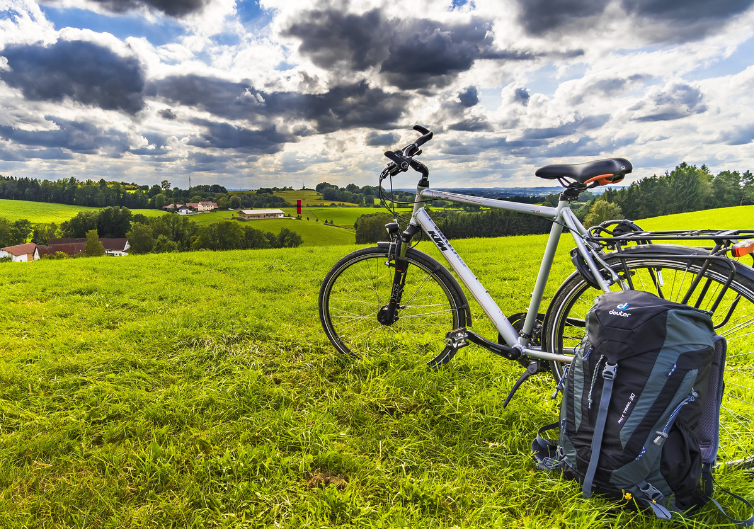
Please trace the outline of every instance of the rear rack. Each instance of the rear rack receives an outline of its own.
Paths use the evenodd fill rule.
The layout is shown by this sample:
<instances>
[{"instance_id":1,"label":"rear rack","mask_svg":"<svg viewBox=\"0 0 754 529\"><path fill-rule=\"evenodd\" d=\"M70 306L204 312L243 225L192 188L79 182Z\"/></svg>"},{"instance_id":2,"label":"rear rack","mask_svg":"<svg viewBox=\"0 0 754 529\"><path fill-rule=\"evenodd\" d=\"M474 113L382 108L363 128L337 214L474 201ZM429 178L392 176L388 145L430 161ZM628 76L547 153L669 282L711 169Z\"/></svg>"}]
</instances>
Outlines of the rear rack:
<instances>
[{"instance_id":1,"label":"rear rack","mask_svg":"<svg viewBox=\"0 0 754 529\"><path fill-rule=\"evenodd\" d=\"M725 245L744 239L754 238L754 229L718 230L679 230L657 231L633 231L620 235L614 235L602 226L589 227L590 238L596 242L612 244L626 242L637 242L657 240L672 241L707 240L711 240L721 245ZM602 236L601 233L609 233L609 236Z\"/></svg>"}]
</instances>

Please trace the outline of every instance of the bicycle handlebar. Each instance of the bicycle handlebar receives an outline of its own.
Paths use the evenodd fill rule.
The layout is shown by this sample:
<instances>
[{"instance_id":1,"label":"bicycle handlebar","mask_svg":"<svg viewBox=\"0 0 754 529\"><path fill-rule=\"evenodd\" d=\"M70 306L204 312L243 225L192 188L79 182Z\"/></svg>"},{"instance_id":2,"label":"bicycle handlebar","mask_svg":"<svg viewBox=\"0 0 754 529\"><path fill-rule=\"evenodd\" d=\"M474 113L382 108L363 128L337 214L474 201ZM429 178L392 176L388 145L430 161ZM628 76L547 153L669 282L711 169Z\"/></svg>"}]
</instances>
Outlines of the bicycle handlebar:
<instances>
[{"instance_id":1,"label":"bicycle handlebar","mask_svg":"<svg viewBox=\"0 0 754 529\"><path fill-rule=\"evenodd\" d=\"M400 172L407 171L409 167L422 174L422 178L427 178L429 171L425 165L412 158L421 154L420 147L425 143L433 138L433 133L427 129L416 124L413 129L423 134L416 141L399 150L393 151L387 151L384 153L391 161L387 168L390 175L394 176Z\"/></svg>"}]
</instances>

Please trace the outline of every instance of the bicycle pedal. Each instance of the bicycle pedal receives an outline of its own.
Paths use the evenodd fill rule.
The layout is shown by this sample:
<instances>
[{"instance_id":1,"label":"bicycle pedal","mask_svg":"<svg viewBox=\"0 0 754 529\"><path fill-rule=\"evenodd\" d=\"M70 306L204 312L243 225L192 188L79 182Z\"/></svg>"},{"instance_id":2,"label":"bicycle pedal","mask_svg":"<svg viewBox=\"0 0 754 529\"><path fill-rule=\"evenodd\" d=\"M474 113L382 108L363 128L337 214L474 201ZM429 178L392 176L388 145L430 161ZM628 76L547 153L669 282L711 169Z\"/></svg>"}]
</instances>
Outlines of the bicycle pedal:
<instances>
[{"instance_id":1,"label":"bicycle pedal","mask_svg":"<svg viewBox=\"0 0 754 529\"><path fill-rule=\"evenodd\" d=\"M451 331L447 333L445 339L447 346L452 349L456 350L469 345L467 338L468 338L468 334L465 328L460 328Z\"/></svg>"}]
</instances>

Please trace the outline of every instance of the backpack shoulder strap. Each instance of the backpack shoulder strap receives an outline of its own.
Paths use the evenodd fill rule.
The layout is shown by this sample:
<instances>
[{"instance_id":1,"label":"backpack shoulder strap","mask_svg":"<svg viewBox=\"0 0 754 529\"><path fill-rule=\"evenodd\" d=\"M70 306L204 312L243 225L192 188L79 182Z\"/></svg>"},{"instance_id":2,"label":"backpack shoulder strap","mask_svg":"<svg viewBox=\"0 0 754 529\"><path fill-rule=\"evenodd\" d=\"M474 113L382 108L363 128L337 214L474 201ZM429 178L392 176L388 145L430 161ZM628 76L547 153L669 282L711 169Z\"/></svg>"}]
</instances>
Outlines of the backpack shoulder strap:
<instances>
[{"instance_id":1,"label":"backpack shoulder strap","mask_svg":"<svg viewBox=\"0 0 754 529\"><path fill-rule=\"evenodd\" d=\"M713 503L718 509L730 522L742 527L750 527L754 526L754 513L748 519L740 520L735 519L728 515L721 505L715 500L708 496L705 496L706 500ZM754 512L754 506L748 501L742 497L725 489L715 482L710 472L709 476L719 490L721 490L727 494L743 503Z\"/></svg>"},{"instance_id":2,"label":"backpack shoulder strap","mask_svg":"<svg viewBox=\"0 0 754 529\"><path fill-rule=\"evenodd\" d=\"M559 458L559 448L557 442L541 437L544 432L558 428L561 422L557 422L543 426L537 431L537 436L532 443L532 450L533 456L536 462L536 468L540 470L553 470L562 466L561 456Z\"/></svg>"}]
</instances>

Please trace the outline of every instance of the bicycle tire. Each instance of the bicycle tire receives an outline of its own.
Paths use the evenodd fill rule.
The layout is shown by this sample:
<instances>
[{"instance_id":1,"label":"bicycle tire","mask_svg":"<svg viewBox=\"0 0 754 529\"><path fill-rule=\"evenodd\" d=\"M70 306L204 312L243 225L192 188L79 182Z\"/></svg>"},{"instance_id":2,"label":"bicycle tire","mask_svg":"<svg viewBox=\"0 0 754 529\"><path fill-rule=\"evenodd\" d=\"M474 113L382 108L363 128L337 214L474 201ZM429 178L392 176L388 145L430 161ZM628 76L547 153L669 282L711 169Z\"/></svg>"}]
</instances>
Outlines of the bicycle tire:
<instances>
[{"instance_id":1,"label":"bicycle tire","mask_svg":"<svg viewBox=\"0 0 754 529\"><path fill-rule=\"evenodd\" d=\"M736 275L713 317L717 333L726 338L728 348L724 379L726 387L721 408L720 423L720 449L718 453L718 463L753 465L754 461L754 350L754 269L735 261ZM691 248L668 245L653 245L646 247L632 247L623 252L635 288L658 294L658 289L649 271L661 270L663 295L667 299L680 302L703 264L702 260L683 259L683 254L706 255L704 251ZM584 334L582 322L587 311L601 292L589 286L580 274L574 272L562 285L554 297L547 315L544 332L548 351L557 354L564 354L563 348L578 345ZM720 290L727 275L725 266L713 262L688 303L695 305L703 283L710 279L710 287L700 301L699 308L710 308ZM557 383L562 373L563 363L551 362L551 371ZM617 270L622 270L621 262L617 254L610 254L606 261ZM613 290L620 289L615 284Z\"/></svg>"},{"instance_id":2,"label":"bicycle tire","mask_svg":"<svg viewBox=\"0 0 754 529\"><path fill-rule=\"evenodd\" d=\"M341 353L358 358L384 353L416 353L432 366L447 362L449 349L445 342L446 332L466 326L468 305L462 290L453 276L436 260L417 250L409 249L406 256L409 264L398 319L391 325L381 324L377 318L378 311L389 302L395 268L388 265L388 246L378 246L355 251L338 261L325 277L319 293L319 312L324 331L335 348Z\"/></svg>"}]
</instances>

